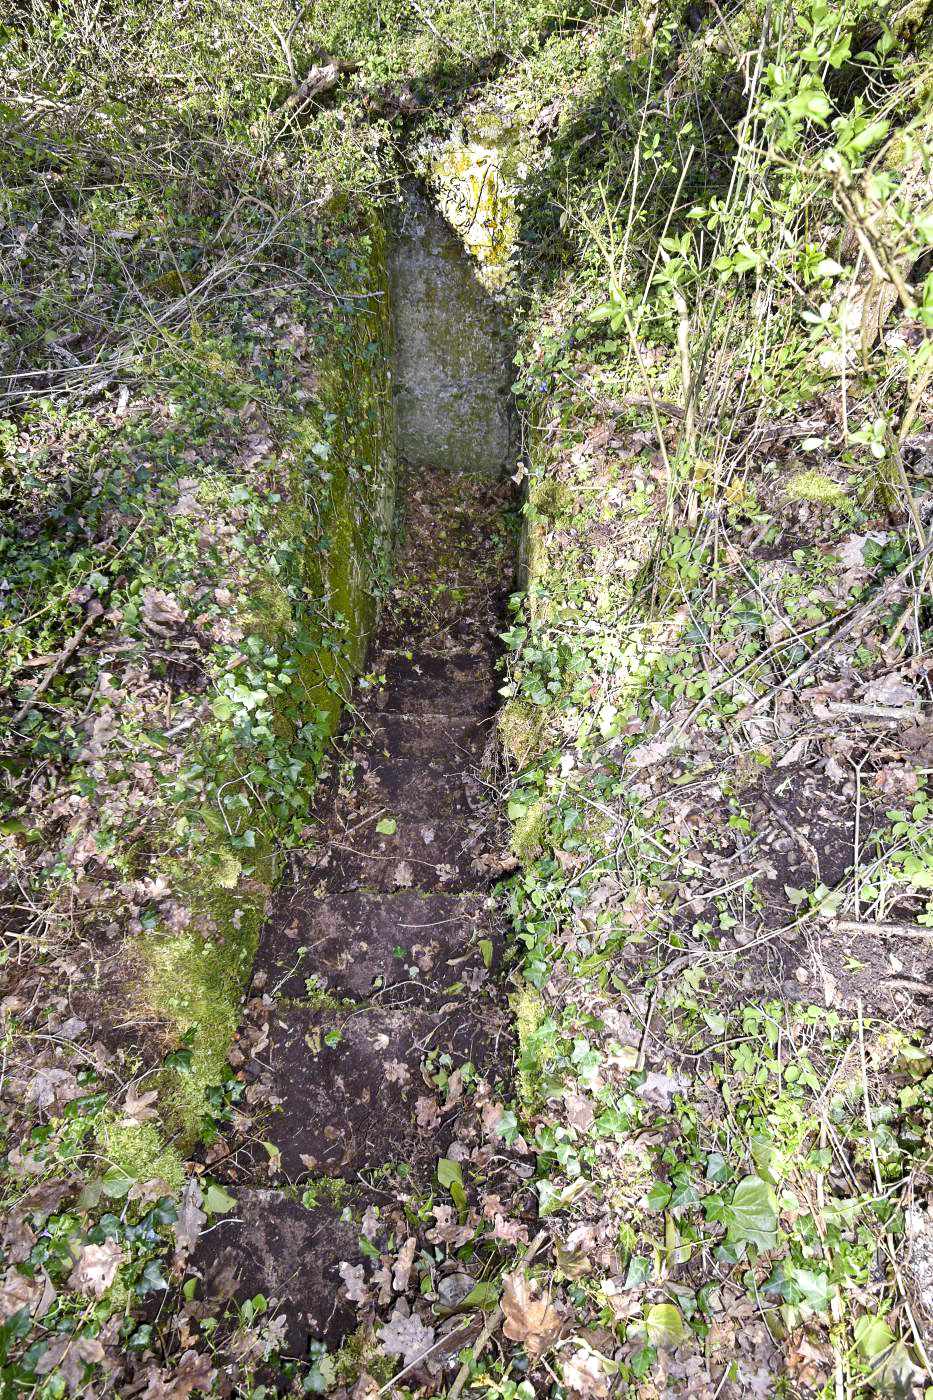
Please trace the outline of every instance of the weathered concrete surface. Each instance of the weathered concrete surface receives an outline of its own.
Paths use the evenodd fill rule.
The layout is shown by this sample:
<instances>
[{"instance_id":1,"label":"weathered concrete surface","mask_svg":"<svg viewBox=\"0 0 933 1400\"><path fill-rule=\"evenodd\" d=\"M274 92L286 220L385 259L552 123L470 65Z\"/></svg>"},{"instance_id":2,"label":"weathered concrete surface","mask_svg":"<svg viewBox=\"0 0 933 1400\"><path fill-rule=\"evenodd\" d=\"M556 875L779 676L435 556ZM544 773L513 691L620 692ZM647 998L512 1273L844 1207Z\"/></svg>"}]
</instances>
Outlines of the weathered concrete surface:
<instances>
[{"instance_id":1,"label":"weathered concrete surface","mask_svg":"<svg viewBox=\"0 0 933 1400\"><path fill-rule=\"evenodd\" d=\"M488 1069L500 1019L465 997L452 997L434 1010L360 1008L320 1011L291 1005L271 1019L268 1058L274 1066L275 1110L264 1123L264 1141L278 1149L280 1174L289 1182L325 1175L356 1181L358 1173L402 1161L420 1176L434 1166L438 1149L433 1134L427 1136L418 1119L418 1102L429 1095L420 1067L431 1048L449 1054L458 1065L469 1061L483 1073ZM259 1145L240 1160L252 1158L258 1168L265 1168L269 1151Z\"/></svg>"},{"instance_id":2,"label":"weathered concrete surface","mask_svg":"<svg viewBox=\"0 0 933 1400\"><path fill-rule=\"evenodd\" d=\"M358 1226L329 1205L307 1209L278 1190L243 1188L238 1191L236 1214L219 1220L211 1234L204 1236L191 1265L205 1276L198 1300L206 1316L217 1315L229 1303L241 1303L261 1292L266 1296L274 1313L278 1303L285 1321L285 1351L292 1355L306 1355L309 1339L337 1339L355 1323L355 1309L340 1290L339 1262L357 1263L361 1257Z\"/></svg>"},{"instance_id":3,"label":"weathered concrete surface","mask_svg":"<svg viewBox=\"0 0 933 1400\"><path fill-rule=\"evenodd\" d=\"M453 650L442 652L421 651L417 652L385 651L374 655L370 669L385 676L385 685L379 688L373 702L379 710L390 706L400 713L410 715L441 714L453 696L463 708L474 713L490 713L495 706L498 682L492 657L488 652L481 654Z\"/></svg>"},{"instance_id":4,"label":"weathered concrete surface","mask_svg":"<svg viewBox=\"0 0 933 1400\"><path fill-rule=\"evenodd\" d=\"M378 993L382 1004L395 995L423 999L431 994L424 980L472 983L480 968L494 967L499 945L497 933L491 929L481 896L424 895L413 889L399 890L390 897L362 889L343 894L318 897L304 888L284 891L264 930L259 959L268 972L267 983L278 999L309 1000L308 978L313 977L312 987L339 998L367 999Z\"/></svg>"},{"instance_id":5,"label":"weathered concrete surface","mask_svg":"<svg viewBox=\"0 0 933 1400\"><path fill-rule=\"evenodd\" d=\"M370 821L363 827L346 831L332 828L327 844L316 853L313 870L321 889L335 893L362 887L388 892L413 886L423 891L451 894L475 889L479 878L477 861L485 848L485 833L480 818L471 823L459 815L452 817L423 817L405 812L398 818L395 832L387 835L376 830L378 823Z\"/></svg>"},{"instance_id":6,"label":"weathered concrete surface","mask_svg":"<svg viewBox=\"0 0 933 1400\"><path fill-rule=\"evenodd\" d=\"M412 195L399 213L389 257L395 355L394 374L399 455L411 465L469 473L501 474L510 454L511 373L509 345L503 329L504 316L479 279L479 265L471 259L444 219L422 199Z\"/></svg>"}]
</instances>

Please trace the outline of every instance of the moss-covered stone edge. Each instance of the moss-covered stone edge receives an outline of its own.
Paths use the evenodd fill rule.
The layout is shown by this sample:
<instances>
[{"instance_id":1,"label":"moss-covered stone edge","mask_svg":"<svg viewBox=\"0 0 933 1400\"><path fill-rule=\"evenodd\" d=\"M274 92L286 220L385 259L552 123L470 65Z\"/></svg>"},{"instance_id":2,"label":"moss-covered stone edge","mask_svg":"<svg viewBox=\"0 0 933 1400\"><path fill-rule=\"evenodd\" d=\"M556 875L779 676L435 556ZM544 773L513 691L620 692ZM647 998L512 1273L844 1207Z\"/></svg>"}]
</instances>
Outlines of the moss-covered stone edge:
<instances>
[{"instance_id":1,"label":"moss-covered stone edge","mask_svg":"<svg viewBox=\"0 0 933 1400\"><path fill-rule=\"evenodd\" d=\"M285 544L307 612L317 615L319 642L301 656L298 668L299 708L315 726L316 754L302 776L310 802L328 737L334 733L374 622L388 558L388 538L394 506L395 434L390 377L391 343L385 230L374 215L357 243L369 296L361 300L355 283L333 320L331 352L320 366L319 386L305 413L287 415L276 427L289 488L272 515L271 559L279 543ZM168 1038L185 1046L162 1074L164 1124L172 1139L169 1147L153 1136L151 1165L165 1175L165 1153L178 1158L200 1137L208 1105L205 1091L228 1076L227 1057L257 949L261 926L280 868L280 826L266 804L250 797L237 814L236 830L252 832L251 846L239 849L216 819L170 863L173 888L196 916L183 934L143 933L135 940L143 975L139 995L142 1013L158 1020ZM242 621L277 650L288 650L299 631L302 610L286 597L280 577L268 570L249 599L237 600ZM275 731L286 741L293 737L299 717L282 696L275 705ZM220 721L214 718L191 745L207 754L216 750ZM327 461L329 480L322 491L317 457L325 428L331 451ZM106 1145L112 1160L120 1168L120 1137L110 1134ZM235 759L223 780L244 788ZM132 1175L139 1176L138 1145L134 1143ZM195 930L207 923L209 937Z\"/></svg>"}]
</instances>

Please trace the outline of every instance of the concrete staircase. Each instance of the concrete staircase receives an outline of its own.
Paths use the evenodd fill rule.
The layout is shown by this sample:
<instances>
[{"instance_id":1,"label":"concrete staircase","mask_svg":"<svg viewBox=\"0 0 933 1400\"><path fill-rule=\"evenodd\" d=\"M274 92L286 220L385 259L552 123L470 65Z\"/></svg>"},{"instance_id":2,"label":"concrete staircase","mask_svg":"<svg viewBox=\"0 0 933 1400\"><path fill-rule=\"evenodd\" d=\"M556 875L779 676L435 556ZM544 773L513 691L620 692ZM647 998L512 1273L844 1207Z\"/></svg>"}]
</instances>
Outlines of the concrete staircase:
<instances>
[{"instance_id":1,"label":"concrete staircase","mask_svg":"<svg viewBox=\"0 0 933 1400\"><path fill-rule=\"evenodd\" d=\"M492 861L480 767L497 701L496 640L511 579L507 533L501 524L505 489L497 483L427 472L410 500L398 589L373 645L332 773L317 795L317 839L296 857L264 928L234 1061L247 1087L240 1131L208 1167L236 1197L238 1208L203 1239L193 1260L208 1298L240 1300L260 1292L280 1304L289 1354L304 1355L309 1338L335 1339L356 1324L356 1311L341 1285L339 1264L360 1262L360 1217L387 1219L389 1201L427 1186L455 1131L456 1105L445 1111L445 1077L468 1062L489 1080L508 1068L510 1053L495 975L502 939L485 904ZM319 1203L307 1208L300 1201L307 1182Z\"/></svg>"}]
</instances>

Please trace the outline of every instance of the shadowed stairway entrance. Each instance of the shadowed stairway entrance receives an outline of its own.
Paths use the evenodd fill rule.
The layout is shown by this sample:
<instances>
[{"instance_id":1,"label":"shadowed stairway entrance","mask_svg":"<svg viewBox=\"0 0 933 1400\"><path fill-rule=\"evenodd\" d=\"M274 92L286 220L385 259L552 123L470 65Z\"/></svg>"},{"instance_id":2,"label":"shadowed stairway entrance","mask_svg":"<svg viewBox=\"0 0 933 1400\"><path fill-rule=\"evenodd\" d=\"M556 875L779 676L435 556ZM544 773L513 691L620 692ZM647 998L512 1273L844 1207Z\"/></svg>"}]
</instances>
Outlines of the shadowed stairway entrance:
<instances>
[{"instance_id":1,"label":"shadowed stairway entrance","mask_svg":"<svg viewBox=\"0 0 933 1400\"><path fill-rule=\"evenodd\" d=\"M406 256L418 264L411 285L423 317L396 316L400 345L400 448L421 461L405 473L392 589L344 724L330 772L316 796L314 840L291 857L288 874L267 919L232 1061L245 1087L236 1133L208 1155L207 1169L237 1201L235 1210L202 1239L193 1261L210 1308L263 1294L277 1311L284 1354L305 1357L310 1340L336 1344L379 1305L362 1281L365 1263L413 1230L410 1202L431 1190L439 1160L454 1152L486 1152L474 1123L511 1061L506 1012L495 976L503 942L486 897L491 879L500 873L482 768L497 700L496 653L512 576L513 539L501 466L508 453L503 344L471 357L456 286L474 291L450 252L436 284L421 263L453 236L424 225L424 208L409 228L410 252L396 254L394 283L400 297ZM464 403L476 394L464 451L472 467L485 423L493 471L486 475L450 471L458 423L444 417L449 402L464 425ZM439 297L451 295L442 315L458 319L456 346L444 339ZM397 1302L399 1290L389 1286L382 1303ZM422 458L433 451L441 465L427 466ZM434 395L427 406L413 400L427 391ZM422 363L410 351L415 337Z\"/></svg>"}]
</instances>

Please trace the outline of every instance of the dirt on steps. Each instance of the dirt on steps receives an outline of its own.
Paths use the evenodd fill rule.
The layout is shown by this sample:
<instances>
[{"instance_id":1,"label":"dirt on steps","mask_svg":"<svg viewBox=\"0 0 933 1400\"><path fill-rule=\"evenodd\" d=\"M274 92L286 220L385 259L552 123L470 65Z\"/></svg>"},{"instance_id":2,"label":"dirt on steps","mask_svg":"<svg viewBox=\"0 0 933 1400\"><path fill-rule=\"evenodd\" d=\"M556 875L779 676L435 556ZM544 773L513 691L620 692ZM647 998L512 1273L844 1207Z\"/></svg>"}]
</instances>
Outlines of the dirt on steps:
<instances>
[{"instance_id":1,"label":"dirt on steps","mask_svg":"<svg viewBox=\"0 0 933 1400\"><path fill-rule=\"evenodd\" d=\"M190 1265L200 1277L198 1297L206 1316L262 1292L280 1313L285 1355L306 1356L309 1340L337 1341L358 1322L342 1278L390 1237L405 1239L417 1226L409 1202L432 1185L438 1161L459 1141L477 1139L472 1120L510 1070L512 1052L498 971L504 940L485 895L500 866L482 771L497 699L496 650L513 578L507 483L422 471L408 489L394 589L340 740L331 774L318 793L311 841L294 858L264 929L233 1061L246 1088L236 1134L208 1153L208 1170L236 1198L236 1209L202 1237Z\"/></svg>"}]
</instances>

